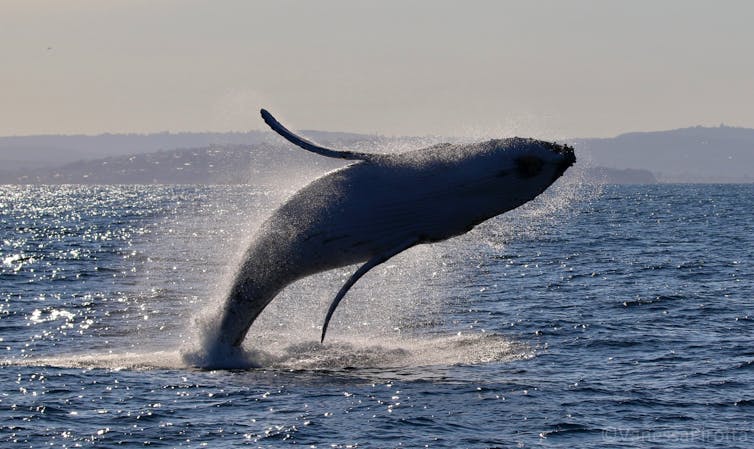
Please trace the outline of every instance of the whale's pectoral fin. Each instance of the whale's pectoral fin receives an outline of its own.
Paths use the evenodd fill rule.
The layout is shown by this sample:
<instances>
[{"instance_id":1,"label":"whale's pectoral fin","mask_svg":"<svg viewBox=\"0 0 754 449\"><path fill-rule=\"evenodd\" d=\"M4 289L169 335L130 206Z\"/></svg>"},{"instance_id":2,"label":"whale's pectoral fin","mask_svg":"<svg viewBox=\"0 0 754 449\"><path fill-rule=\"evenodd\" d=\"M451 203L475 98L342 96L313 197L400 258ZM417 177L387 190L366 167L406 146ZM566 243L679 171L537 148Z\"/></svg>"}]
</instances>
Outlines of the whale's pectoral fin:
<instances>
[{"instance_id":1,"label":"whale's pectoral fin","mask_svg":"<svg viewBox=\"0 0 754 449\"><path fill-rule=\"evenodd\" d=\"M386 252L378 255L369 260L356 271L341 288L329 307L323 326L321 337L321 342L323 342L325 337L328 326L334 312L342 299L351 287L364 275L371 269L403 251L404 251L417 244L422 240L418 238L413 238L406 241Z\"/></svg>"},{"instance_id":2,"label":"whale's pectoral fin","mask_svg":"<svg viewBox=\"0 0 754 449\"><path fill-rule=\"evenodd\" d=\"M267 125L273 130L290 142L308 151L328 157L352 160L361 160L370 161L380 156L378 155L349 151L335 150L322 147L306 139L295 134L286 128L279 122L265 109L261 109L261 115Z\"/></svg>"}]
</instances>

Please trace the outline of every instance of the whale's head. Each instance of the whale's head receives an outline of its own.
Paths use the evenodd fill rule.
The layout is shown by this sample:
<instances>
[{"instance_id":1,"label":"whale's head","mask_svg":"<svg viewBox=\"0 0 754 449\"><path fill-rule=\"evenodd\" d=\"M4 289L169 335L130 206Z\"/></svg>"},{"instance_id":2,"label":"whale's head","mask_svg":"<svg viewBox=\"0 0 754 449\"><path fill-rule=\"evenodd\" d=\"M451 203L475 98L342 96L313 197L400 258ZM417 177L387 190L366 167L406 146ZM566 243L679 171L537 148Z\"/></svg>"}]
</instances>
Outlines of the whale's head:
<instances>
[{"instance_id":1,"label":"whale's head","mask_svg":"<svg viewBox=\"0 0 754 449\"><path fill-rule=\"evenodd\" d=\"M508 164L510 159L515 165L515 174L523 180L529 179L543 181L550 180L550 184L558 179L576 160L573 147L550 142L528 139L515 138L509 140L508 148L503 147L502 151L512 151L511 158L506 158L504 165Z\"/></svg>"},{"instance_id":2,"label":"whale's head","mask_svg":"<svg viewBox=\"0 0 754 449\"><path fill-rule=\"evenodd\" d=\"M474 222L489 218L515 208L533 199L544 191L559 178L575 163L576 159L573 147L540 140L524 138L511 138L489 141L465 147L463 161L459 163L459 184L463 185L458 191L461 199L464 203L465 214L476 217Z\"/></svg>"}]
</instances>

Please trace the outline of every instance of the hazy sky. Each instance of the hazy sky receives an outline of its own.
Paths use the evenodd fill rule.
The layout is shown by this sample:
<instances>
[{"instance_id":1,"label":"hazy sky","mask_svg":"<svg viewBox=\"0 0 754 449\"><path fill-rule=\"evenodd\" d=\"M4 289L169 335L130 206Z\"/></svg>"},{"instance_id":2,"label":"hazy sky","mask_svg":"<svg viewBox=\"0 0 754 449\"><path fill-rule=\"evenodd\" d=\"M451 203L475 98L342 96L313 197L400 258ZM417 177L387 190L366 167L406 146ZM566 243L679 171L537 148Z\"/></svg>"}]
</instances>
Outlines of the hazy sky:
<instances>
[{"instance_id":1,"label":"hazy sky","mask_svg":"<svg viewBox=\"0 0 754 449\"><path fill-rule=\"evenodd\" d=\"M754 1L639 0L475 1L406 0L248 1L206 1L0 0L0 135L75 133L234 130L262 129L257 109L265 106L294 128L379 133L389 135L451 135L563 137L609 136L628 131L668 129L696 125L754 126Z\"/></svg>"}]
</instances>

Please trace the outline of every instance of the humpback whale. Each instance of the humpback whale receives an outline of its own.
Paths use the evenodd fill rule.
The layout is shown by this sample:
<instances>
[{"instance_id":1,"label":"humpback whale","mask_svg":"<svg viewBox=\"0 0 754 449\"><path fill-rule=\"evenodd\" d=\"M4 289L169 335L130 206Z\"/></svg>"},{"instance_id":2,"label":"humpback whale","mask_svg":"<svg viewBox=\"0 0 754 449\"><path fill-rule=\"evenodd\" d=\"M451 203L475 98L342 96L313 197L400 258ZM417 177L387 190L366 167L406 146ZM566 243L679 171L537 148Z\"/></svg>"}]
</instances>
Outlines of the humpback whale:
<instances>
[{"instance_id":1,"label":"humpback whale","mask_svg":"<svg viewBox=\"0 0 754 449\"><path fill-rule=\"evenodd\" d=\"M527 138L509 138L466 144L439 144L424 149L395 154L374 154L325 148L289 131L267 111L261 109L262 119L279 135L300 148L323 156L356 162L323 175L295 193L262 224L245 255L225 298L213 337L215 346L231 348L241 346L252 323L281 290L298 279L323 271L363 262L335 295L325 316L321 336L323 342L330 319L349 289L371 269L415 245L437 242L466 233L480 223L528 202L544 191L576 161L573 147Z\"/></svg>"}]
</instances>

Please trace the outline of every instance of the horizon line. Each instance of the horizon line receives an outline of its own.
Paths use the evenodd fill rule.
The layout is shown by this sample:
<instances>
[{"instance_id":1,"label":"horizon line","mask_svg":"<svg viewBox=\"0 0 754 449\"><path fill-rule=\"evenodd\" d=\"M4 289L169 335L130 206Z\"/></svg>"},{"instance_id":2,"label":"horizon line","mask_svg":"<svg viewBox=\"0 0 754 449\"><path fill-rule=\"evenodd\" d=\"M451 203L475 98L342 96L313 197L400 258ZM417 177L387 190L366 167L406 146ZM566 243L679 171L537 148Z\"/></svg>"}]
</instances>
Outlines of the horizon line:
<instances>
[{"instance_id":1,"label":"horizon line","mask_svg":"<svg viewBox=\"0 0 754 449\"><path fill-rule=\"evenodd\" d=\"M167 130L148 132L126 131L121 132L107 131L96 133L50 133L1 135L0 139L47 137L92 137L115 136L139 136L143 137L161 135L231 134L274 133L273 131L262 128L257 129L216 131L207 130L201 131L177 131ZM692 125L678 128L628 131L605 137L569 137L564 139L572 140L593 139L607 139L635 133L655 133L668 132L691 129L729 129L750 130L754 131L754 127L731 125L721 122L718 126ZM436 134L410 135L395 135L375 133L367 133L352 131L340 131L309 129L297 129L298 132L307 133L312 132L319 133L348 134L364 136L388 138L420 138L435 137L456 138L464 136L444 136Z\"/></svg>"}]
</instances>

